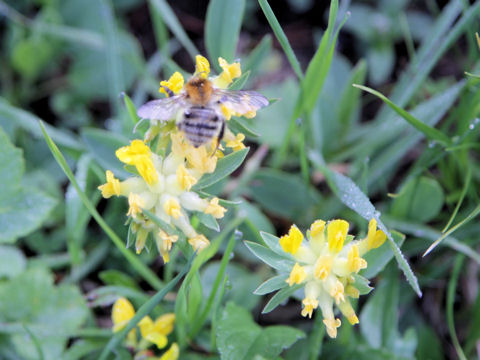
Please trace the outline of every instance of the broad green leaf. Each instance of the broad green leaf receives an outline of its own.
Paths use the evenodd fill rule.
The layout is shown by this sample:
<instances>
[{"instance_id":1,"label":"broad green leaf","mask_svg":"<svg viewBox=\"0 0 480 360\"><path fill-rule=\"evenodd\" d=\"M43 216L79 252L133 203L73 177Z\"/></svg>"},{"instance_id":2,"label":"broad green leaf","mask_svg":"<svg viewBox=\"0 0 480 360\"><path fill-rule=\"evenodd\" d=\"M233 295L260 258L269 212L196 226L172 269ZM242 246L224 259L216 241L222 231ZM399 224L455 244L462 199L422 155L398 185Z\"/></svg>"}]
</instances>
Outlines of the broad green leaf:
<instances>
[{"instance_id":1,"label":"broad green leaf","mask_svg":"<svg viewBox=\"0 0 480 360\"><path fill-rule=\"evenodd\" d=\"M367 52L366 57L369 67L368 76L369 74L369 79L373 85L378 85L384 82L392 72L393 67L395 63L395 52L392 43L383 43L376 46L371 47Z\"/></svg>"},{"instance_id":2,"label":"broad green leaf","mask_svg":"<svg viewBox=\"0 0 480 360\"><path fill-rule=\"evenodd\" d=\"M410 285L420 298L422 295L417 279L400 249L390 232L380 219L380 212L378 212L368 198L352 180L346 176L331 170L323 164L323 159L319 158L318 154L312 153L310 157L312 161L322 172L325 176L330 187L344 204L368 221L374 218L377 222L380 229L386 234L391 248L397 261L398 265L405 275Z\"/></svg>"},{"instance_id":3,"label":"broad green leaf","mask_svg":"<svg viewBox=\"0 0 480 360\"><path fill-rule=\"evenodd\" d=\"M229 86L229 90L239 90L243 89L244 86L248 80L250 76L251 71L244 71L240 77L234 80L232 84Z\"/></svg>"},{"instance_id":4,"label":"broad green leaf","mask_svg":"<svg viewBox=\"0 0 480 360\"><path fill-rule=\"evenodd\" d=\"M247 124L245 119L234 117L232 117L229 122L229 129L233 131L235 133L242 133L248 137L252 137L256 138L260 136L260 134L249 128Z\"/></svg>"},{"instance_id":5,"label":"broad green leaf","mask_svg":"<svg viewBox=\"0 0 480 360\"><path fill-rule=\"evenodd\" d=\"M424 177L423 176L416 179L413 179L403 186L398 196L394 198L391 210L391 214L396 217L410 219L419 222L427 222L436 217L442 208L444 201L444 194L442 188L435 179Z\"/></svg>"},{"instance_id":6,"label":"broad green leaf","mask_svg":"<svg viewBox=\"0 0 480 360\"><path fill-rule=\"evenodd\" d=\"M56 204L56 200L45 193L33 187L26 184L22 186L22 176L24 172L24 160L22 155L22 151L13 146L4 132L0 127L0 176L2 179L2 190L0 193L0 227L2 230L0 233L0 243L5 242L13 242L19 237L25 236L39 227L44 221L48 219L50 213Z\"/></svg>"},{"instance_id":7,"label":"broad green leaf","mask_svg":"<svg viewBox=\"0 0 480 360\"><path fill-rule=\"evenodd\" d=\"M370 88L360 85L354 84L353 86L363 90L372 94L378 97L388 105L404 119L414 127L425 135L428 139L439 142L445 145L451 145L452 142L449 137L442 132L430 126L419 120L412 115L408 112L395 104L382 94Z\"/></svg>"},{"instance_id":8,"label":"broad green leaf","mask_svg":"<svg viewBox=\"0 0 480 360\"><path fill-rule=\"evenodd\" d=\"M229 302L223 311L216 329L217 340L217 344L222 360L272 359L275 359L284 349L289 348L293 343L306 336L302 331L286 326L273 326L262 328L254 322L250 313L242 307L236 305L232 302Z\"/></svg>"},{"instance_id":9,"label":"broad green leaf","mask_svg":"<svg viewBox=\"0 0 480 360\"><path fill-rule=\"evenodd\" d=\"M286 279L290 276L287 274L283 274L285 275L278 275L271 278L267 280L258 286L253 293L256 295L264 295L272 292L278 290L287 286L287 284Z\"/></svg>"},{"instance_id":10,"label":"broad green leaf","mask_svg":"<svg viewBox=\"0 0 480 360\"><path fill-rule=\"evenodd\" d=\"M299 219L310 209L320 201L320 195L316 190L308 185L298 176L275 170L269 169L263 169L258 171L253 178L249 189L252 197L256 201L264 208L271 212L294 220Z\"/></svg>"},{"instance_id":11,"label":"broad green leaf","mask_svg":"<svg viewBox=\"0 0 480 360\"><path fill-rule=\"evenodd\" d=\"M23 323L38 341L45 359L61 359L61 355L67 344L68 336L80 327L87 320L88 309L82 295L76 287L69 285L54 286L53 275L43 268L31 268L6 282L0 283L0 323ZM25 334L25 330L20 330L10 335L11 342L22 359L34 360L38 359L38 351L33 339Z\"/></svg>"},{"instance_id":12,"label":"broad green leaf","mask_svg":"<svg viewBox=\"0 0 480 360\"><path fill-rule=\"evenodd\" d=\"M25 257L22 251L17 248L13 246L0 245L0 279L5 277L10 278L20 274L25 270L27 262Z\"/></svg>"},{"instance_id":13,"label":"broad green leaf","mask_svg":"<svg viewBox=\"0 0 480 360\"><path fill-rule=\"evenodd\" d=\"M203 175L199 182L193 186L193 190L200 190L204 188L214 184L226 177L236 170L243 162L250 148L246 148L241 150L234 152L218 160L215 171L212 173Z\"/></svg>"},{"instance_id":14,"label":"broad green leaf","mask_svg":"<svg viewBox=\"0 0 480 360\"><path fill-rule=\"evenodd\" d=\"M210 0L207 10L205 22L205 44L210 58L217 70L220 69L217 63L217 59L221 57L225 58L228 62L232 62L234 58L245 8L245 0Z\"/></svg>"},{"instance_id":15,"label":"broad green leaf","mask_svg":"<svg viewBox=\"0 0 480 360\"><path fill-rule=\"evenodd\" d=\"M280 271L284 271L288 272L294 267L295 261L289 257L288 257L286 253L284 257L263 246L249 241L245 241L244 243L251 252L261 260L270 266Z\"/></svg>"}]
</instances>

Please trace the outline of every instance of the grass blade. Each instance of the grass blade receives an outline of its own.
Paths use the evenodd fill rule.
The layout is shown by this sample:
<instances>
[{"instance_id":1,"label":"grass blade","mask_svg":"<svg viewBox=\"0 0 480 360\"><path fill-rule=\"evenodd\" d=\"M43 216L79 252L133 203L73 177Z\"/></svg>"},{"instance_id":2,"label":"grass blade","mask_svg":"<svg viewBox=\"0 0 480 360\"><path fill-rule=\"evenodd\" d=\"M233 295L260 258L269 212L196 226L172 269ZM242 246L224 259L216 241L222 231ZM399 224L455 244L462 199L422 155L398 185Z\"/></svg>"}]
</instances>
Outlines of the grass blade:
<instances>
[{"instance_id":1,"label":"grass blade","mask_svg":"<svg viewBox=\"0 0 480 360\"><path fill-rule=\"evenodd\" d=\"M451 228L446 232L432 244L430 246L425 252L422 257L424 257L430 253L438 244L452 233L462 226L464 225L477 216L480 212L480 205L476 205L478 206L464 219L462 221Z\"/></svg>"},{"instance_id":2,"label":"grass blade","mask_svg":"<svg viewBox=\"0 0 480 360\"><path fill-rule=\"evenodd\" d=\"M467 167L467 172L465 182L460 197L452 214L448 222L445 226L442 231L442 233L445 233L448 229L455 218L463 201L465 197L470 184L472 172L470 166Z\"/></svg>"},{"instance_id":3,"label":"grass blade","mask_svg":"<svg viewBox=\"0 0 480 360\"><path fill-rule=\"evenodd\" d=\"M128 333L128 332L134 328L143 317L151 313L151 312L156 305L160 303L160 302L168 292L172 291L176 285L187 272L190 269L194 256L192 256L179 274L154 295L150 300L143 304L133 318L129 322L124 329L114 335L110 340L101 354L99 360L105 360L110 352L118 346Z\"/></svg>"},{"instance_id":4,"label":"grass blade","mask_svg":"<svg viewBox=\"0 0 480 360\"><path fill-rule=\"evenodd\" d=\"M283 49L287 58L295 73L299 80L303 80L303 73L301 69L300 64L281 26L271 8L267 0L258 0L259 4L267 19L276 37Z\"/></svg>"},{"instance_id":5,"label":"grass blade","mask_svg":"<svg viewBox=\"0 0 480 360\"><path fill-rule=\"evenodd\" d=\"M196 55L200 53L196 47L190 39L170 6L165 0L149 0L152 9L162 18L164 22L172 32L178 40L184 47L189 54L194 61Z\"/></svg>"},{"instance_id":6,"label":"grass blade","mask_svg":"<svg viewBox=\"0 0 480 360\"><path fill-rule=\"evenodd\" d=\"M378 97L388 105L404 119L431 140L437 141L447 146L452 143L449 137L442 132L437 129L430 126L419 120L413 116L405 110L395 104L382 94L379 92L368 87L356 84L353 84L353 86L363 90L372 94Z\"/></svg>"},{"instance_id":7,"label":"grass blade","mask_svg":"<svg viewBox=\"0 0 480 360\"><path fill-rule=\"evenodd\" d=\"M54 157L78 193L80 198L92 216L109 237L122 254L137 272L155 289L162 289L163 284L154 273L131 252L126 248L124 243L109 226L98 212L91 202L88 197L81 189L61 152L48 134L42 122L38 122L43 133L48 146Z\"/></svg>"},{"instance_id":8,"label":"grass blade","mask_svg":"<svg viewBox=\"0 0 480 360\"><path fill-rule=\"evenodd\" d=\"M456 333L454 321L454 312L455 290L456 290L458 281L464 258L463 255L457 255L452 272L452 274L448 284L447 295L446 313L448 327L451 338L459 359L462 360L467 360L465 355L458 340Z\"/></svg>"}]
</instances>

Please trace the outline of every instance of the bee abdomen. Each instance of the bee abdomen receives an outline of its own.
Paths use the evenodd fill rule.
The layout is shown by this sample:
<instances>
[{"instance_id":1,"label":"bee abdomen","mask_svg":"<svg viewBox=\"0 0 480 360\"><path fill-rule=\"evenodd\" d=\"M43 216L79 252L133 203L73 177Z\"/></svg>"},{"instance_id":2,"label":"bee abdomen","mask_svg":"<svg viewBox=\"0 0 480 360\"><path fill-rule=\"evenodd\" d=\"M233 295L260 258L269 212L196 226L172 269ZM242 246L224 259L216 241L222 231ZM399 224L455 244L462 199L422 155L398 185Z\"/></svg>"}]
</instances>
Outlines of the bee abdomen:
<instances>
[{"instance_id":1,"label":"bee abdomen","mask_svg":"<svg viewBox=\"0 0 480 360\"><path fill-rule=\"evenodd\" d=\"M220 128L221 122L218 121L219 117L214 109L202 107L193 107L185 111L182 121L178 125L179 129L184 132L189 142L196 147L206 143L218 135Z\"/></svg>"}]
</instances>

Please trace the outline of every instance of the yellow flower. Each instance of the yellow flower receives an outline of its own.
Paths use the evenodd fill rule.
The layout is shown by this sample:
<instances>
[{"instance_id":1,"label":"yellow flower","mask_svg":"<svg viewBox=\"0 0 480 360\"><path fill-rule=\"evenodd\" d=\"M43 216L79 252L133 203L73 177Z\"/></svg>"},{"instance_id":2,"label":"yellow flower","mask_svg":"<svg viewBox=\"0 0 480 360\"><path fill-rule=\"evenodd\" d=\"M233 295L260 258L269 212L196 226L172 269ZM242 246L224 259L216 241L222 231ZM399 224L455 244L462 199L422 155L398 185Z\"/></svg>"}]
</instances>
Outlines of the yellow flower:
<instances>
[{"instance_id":1,"label":"yellow flower","mask_svg":"<svg viewBox=\"0 0 480 360\"><path fill-rule=\"evenodd\" d=\"M338 253L342 248L348 232L349 225L347 221L343 220L332 220L327 226L327 232L329 249L331 252Z\"/></svg>"},{"instance_id":2,"label":"yellow flower","mask_svg":"<svg viewBox=\"0 0 480 360\"><path fill-rule=\"evenodd\" d=\"M219 199L216 197L212 198L204 211L206 214L210 214L214 217L218 219L224 217L224 213L228 210L220 205L219 204Z\"/></svg>"},{"instance_id":3,"label":"yellow flower","mask_svg":"<svg viewBox=\"0 0 480 360\"><path fill-rule=\"evenodd\" d=\"M106 170L106 179L108 181L104 184L98 187L98 188L101 192L103 197L105 198L109 198L114 195L119 196L120 194L120 181L114 177L114 175L110 170Z\"/></svg>"},{"instance_id":4,"label":"yellow flower","mask_svg":"<svg viewBox=\"0 0 480 360\"><path fill-rule=\"evenodd\" d=\"M135 218L139 215L138 214L142 212L142 208L144 207L144 201L138 194L130 193L128 197L129 209L127 213L127 216L133 216L131 217Z\"/></svg>"},{"instance_id":5,"label":"yellow flower","mask_svg":"<svg viewBox=\"0 0 480 360\"><path fill-rule=\"evenodd\" d=\"M368 246L368 250L377 248L381 246L385 241L386 239L386 235L383 231L379 230L377 230L377 224L376 220L372 218L369 223L368 230L367 240Z\"/></svg>"},{"instance_id":6,"label":"yellow flower","mask_svg":"<svg viewBox=\"0 0 480 360\"><path fill-rule=\"evenodd\" d=\"M301 315L304 317L308 316L310 319L312 316L313 310L317 308L319 303L319 302L317 299L313 298L305 298L302 302L302 303L304 306L301 312Z\"/></svg>"},{"instance_id":7,"label":"yellow flower","mask_svg":"<svg viewBox=\"0 0 480 360\"><path fill-rule=\"evenodd\" d=\"M142 337L150 342L154 344L160 349L164 348L168 344L168 340L166 335L160 332L156 331L154 324L152 320L149 316L144 316L138 324Z\"/></svg>"},{"instance_id":8,"label":"yellow flower","mask_svg":"<svg viewBox=\"0 0 480 360\"><path fill-rule=\"evenodd\" d=\"M195 251L200 251L207 247L210 243L208 239L202 234L201 234L187 240L189 243Z\"/></svg>"},{"instance_id":9,"label":"yellow flower","mask_svg":"<svg viewBox=\"0 0 480 360\"><path fill-rule=\"evenodd\" d=\"M175 314L173 313L168 313L162 315L156 319L154 325L155 331L159 332L163 334L168 335L173 332L175 319Z\"/></svg>"},{"instance_id":10,"label":"yellow flower","mask_svg":"<svg viewBox=\"0 0 480 360\"><path fill-rule=\"evenodd\" d=\"M336 304L338 304L341 302L345 301L344 292L344 287L342 283L338 280L334 280L332 285L330 287L329 294L331 297L335 299Z\"/></svg>"},{"instance_id":11,"label":"yellow flower","mask_svg":"<svg viewBox=\"0 0 480 360\"><path fill-rule=\"evenodd\" d=\"M243 143L245 136L243 133L238 133L234 139L232 140L227 141L226 146L232 148L234 152L241 150L246 147L245 146Z\"/></svg>"},{"instance_id":12,"label":"yellow flower","mask_svg":"<svg viewBox=\"0 0 480 360\"><path fill-rule=\"evenodd\" d=\"M318 235L323 234L326 222L322 220L316 220L315 222L311 224L310 230L310 234L312 237L316 237Z\"/></svg>"},{"instance_id":13,"label":"yellow flower","mask_svg":"<svg viewBox=\"0 0 480 360\"><path fill-rule=\"evenodd\" d=\"M333 263L333 259L331 255L327 254L320 256L315 263L314 274L315 277L321 280L325 280L328 276L330 274Z\"/></svg>"},{"instance_id":14,"label":"yellow flower","mask_svg":"<svg viewBox=\"0 0 480 360\"><path fill-rule=\"evenodd\" d=\"M193 74L199 76L202 78L207 78L210 72L210 65L208 60L204 57L200 55L197 55L196 58L195 74Z\"/></svg>"},{"instance_id":15,"label":"yellow flower","mask_svg":"<svg viewBox=\"0 0 480 360\"><path fill-rule=\"evenodd\" d=\"M163 206L165 213L171 216L175 219L178 219L182 214L180 205L177 199L173 198L168 198L165 202Z\"/></svg>"},{"instance_id":16,"label":"yellow flower","mask_svg":"<svg viewBox=\"0 0 480 360\"><path fill-rule=\"evenodd\" d=\"M240 63L237 62L230 64L224 59L220 57L218 59L219 64L223 71L220 75L221 78L229 85L233 80L233 79L237 78L241 76L241 68Z\"/></svg>"},{"instance_id":17,"label":"yellow flower","mask_svg":"<svg viewBox=\"0 0 480 360\"><path fill-rule=\"evenodd\" d=\"M134 316L135 315L135 311L132 304L129 301L129 300L123 297L119 297L115 302L112 309L112 313L113 331L117 332L123 329Z\"/></svg>"},{"instance_id":18,"label":"yellow flower","mask_svg":"<svg viewBox=\"0 0 480 360\"><path fill-rule=\"evenodd\" d=\"M366 268L367 267L367 263L364 259L359 256L359 251L358 246L357 244L353 244L350 249L348 253L347 262L347 264L349 271L353 273L353 272L357 273L362 269Z\"/></svg>"},{"instance_id":19,"label":"yellow flower","mask_svg":"<svg viewBox=\"0 0 480 360\"><path fill-rule=\"evenodd\" d=\"M337 328L341 326L341 321L342 320L333 318L331 319L324 319L323 322L325 325L326 326L328 335L332 338L336 338L337 334Z\"/></svg>"},{"instance_id":20,"label":"yellow flower","mask_svg":"<svg viewBox=\"0 0 480 360\"><path fill-rule=\"evenodd\" d=\"M134 165L139 173L146 182L150 185L155 184L158 180L158 175L156 170L152 161L152 154L150 149L143 141L139 140L133 140L129 146L125 146L120 148L116 151L116 155L119 160L129 165Z\"/></svg>"},{"instance_id":21,"label":"yellow flower","mask_svg":"<svg viewBox=\"0 0 480 360\"><path fill-rule=\"evenodd\" d=\"M163 88L166 87L175 94L176 94L182 90L184 83L184 79L180 72L175 72L169 79L168 81L161 81L160 84L159 92L165 94L169 96L168 92Z\"/></svg>"},{"instance_id":22,"label":"yellow flower","mask_svg":"<svg viewBox=\"0 0 480 360\"><path fill-rule=\"evenodd\" d=\"M188 172L188 171L182 163L177 169L176 173L177 179L177 181L181 189L184 190L189 191L193 185L197 183L197 179Z\"/></svg>"},{"instance_id":23,"label":"yellow flower","mask_svg":"<svg viewBox=\"0 0 480 360\"><path fill-rule=\"evenodd\" d=\"M295 226L297 225L292 225L289 231L288 235L285 235L280 238L280 244L282 248L285 252L290 253L293 255L297 252L303 240L303 235L300 230Z\"/></svg>"},{"instance_id":24,"label":"yellow flower","mask_svg":"<svg viewBox=\"0 0 480 360\"><path fill-rule=\"evenodd\" d=\"M226 120L230 120L232 116L233 114L234 116L234 112L229 108L223 104L221 106L220 104L220 109L222 112L222 113Z\"/></svg>"},{"instance_id":25,"label":"yellow flower","mask_svg":"<svg viewBox=\"0 0 480 360\"><path fill-rule=\"evenodd\" d=\"M294 284L298 284L302 283L305 279L307 275L304 267L300 266L297 262L290 273L289 278L285 281L291 286Z\"/></svg>"},{"instance_id":26,"label":"yellow flower","mask_svg":"<svg viewBox=\"0 0 480 360\"><path fill-rule=\"evenodd\" d=\"M175 343L173 343L168 351L167 351L161 356L159 360L177 360L179 357L179 348L177 344Z\"/></svg>"},{"instance_id":27,"label":"yellow flower","mask_svg":"<svg viewBox=\"0 0 480 360\"><path fill-rule=\"evenodd\" d=\"M192 146L188 146L186 153L186 157L189 164L196 170L202 174L207 173L212 173L215 169L217 161L217 157L211 155L207 151L205 146L201 146L197 148Z\"/></svg>"}]
</instances>

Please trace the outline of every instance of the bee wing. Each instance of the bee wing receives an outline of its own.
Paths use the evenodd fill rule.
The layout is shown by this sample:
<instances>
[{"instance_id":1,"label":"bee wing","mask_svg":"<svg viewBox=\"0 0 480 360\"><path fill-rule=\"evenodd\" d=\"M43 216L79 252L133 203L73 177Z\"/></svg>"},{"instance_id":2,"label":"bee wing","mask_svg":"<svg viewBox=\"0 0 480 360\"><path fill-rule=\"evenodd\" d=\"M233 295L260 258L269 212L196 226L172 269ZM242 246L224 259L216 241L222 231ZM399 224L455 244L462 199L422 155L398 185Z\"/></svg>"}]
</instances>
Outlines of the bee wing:
<instances>
[{"instance_id":1,"label":"bee wing","mask_svg":"<svg viewBox=\"0 0 480 360\"><path fill-rule=\"evenodd\" d=\"M137 115L141 118L144 118L154 120L168 121L174 118L179 109L185 106L185 96L182 94L171 97L150 101L141 106L137 111Z\"/></svg>"},{"instance_id":2,"label":"bee wing","mask_svg":"<svg viewBox=\"0 0 480 360\"><path fill-rule=\"evenodd\" d=\"M219 97L220 103L224 105L231 110L239 114L243 114L247 113L251 111L255 111L268 105L269 101L266 97L257 92L253 91L241 91L232 90L216 89L215 92Z\"/></svg>"}]
</instances>

